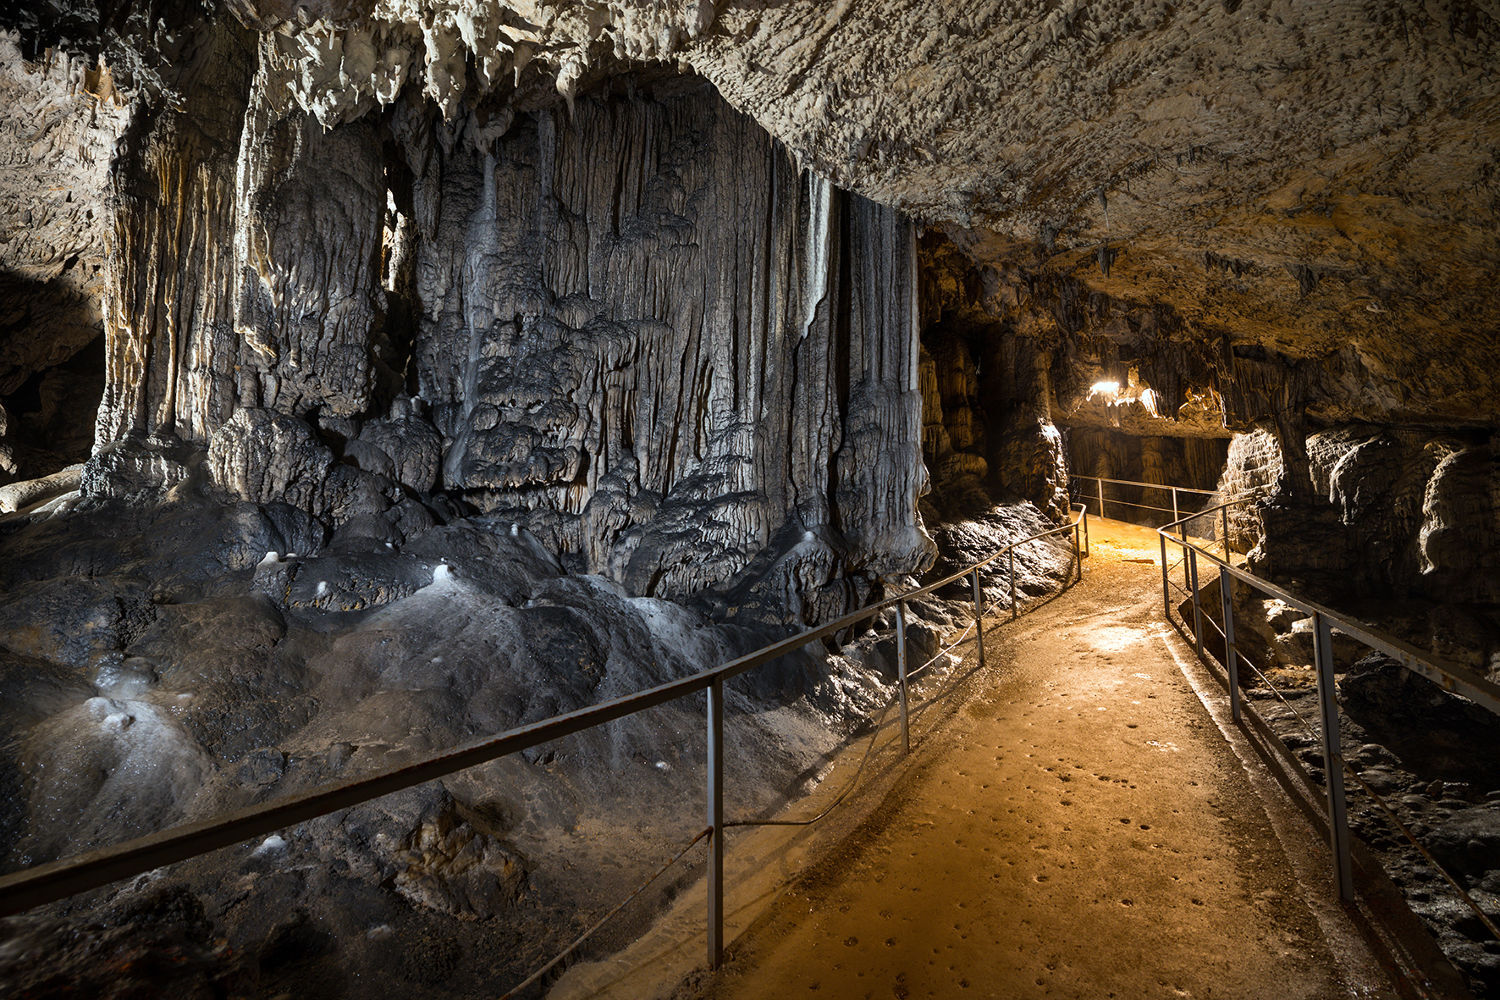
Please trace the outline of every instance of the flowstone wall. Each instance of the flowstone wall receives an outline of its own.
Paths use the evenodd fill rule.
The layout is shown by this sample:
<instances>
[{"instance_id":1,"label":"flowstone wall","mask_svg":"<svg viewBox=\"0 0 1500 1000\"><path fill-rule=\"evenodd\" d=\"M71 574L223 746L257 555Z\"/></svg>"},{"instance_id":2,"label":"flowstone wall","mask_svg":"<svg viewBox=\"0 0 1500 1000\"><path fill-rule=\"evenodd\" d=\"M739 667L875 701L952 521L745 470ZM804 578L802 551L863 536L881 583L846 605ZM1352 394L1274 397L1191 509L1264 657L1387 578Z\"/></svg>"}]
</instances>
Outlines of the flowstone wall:
<instances>
[{"instance_id":1,"label":"flowstone wall","mask_svg":"<svg viewBox=\"0 0 1500 1000\"><path fill-rule=\"evenodd\" d=\"M628 80L562 107L520 114L465 107L449 120L418 98L326 131L310 115L280 107L269 89L275 47L221 23L196 48L181 77L195 112L138 112L113 181L119 204L106 302L109 375L85 492L119 497L166 488L191 476L195 450L207 448L207 476L235 499L291 502L333 528L398 534L428 520L414 504L432 493L527 526L574 571L605 573L635 594L678 597L718 588L732 604L758 595L800 621L823 618L860 604L878 584L926 569L934 555L916 507L926 485L920 447L915 230L905 218L800 170L782 146L698 79Z\"/></svg>"},{"instance_id":2,"label":"flowstone wall","mask_svg":"<svg viewBox=\"0 0 1500 1000\"><path fill-rule=\"evenodd\" d=\"M932 565L935 547L923 528L916 235L905 217L820 181L702 80L632 74L563 105L516 111L468 101L445 118L419 94L329 129L275 97L272 44L223 17L177 38L165 99L131 103L101 192L103 390L94 453L81 473L26 493L0 522L0 813L1 869L26 866L419 758L436 750L682 677L865 602ZM117 970L153 919L229 945L196 951L180 977L215 979L248 993L327 992L345 976L415 996L461 996L515 981L571 938L577 914L602 912L643 880L659 849L700 819L702 708L686 701L383 800L71 905L118 931L87 936L96 958L60 955L75 927L48 910L26 918L0 961L0 982L40 982L64 964L79 992L107 994L92 970ZM889 693L881 672L890 643L872 632L789 655L729 686L735 809L774 810ZM1025 566L1031 585L1048 588L1068 571L1062 553L1044 552ZM618 928L624 936L692 876L677 873ZM931 624L909 623L914 652L933 649L944 610L934 601ZM381 944L390 937L483 957L470 960ZM1011 518L1027 534L1041 518L1028 508Z\"/></svg>"},{"instance_id":3,"label":"flowstone wall","mask_svg":"<svg viewBox=\"0 0 1500 1000\"><path fill-rule=\"evenodd\" d=\"M769 544L794 551L806 598L828 611L848 604L839 566L884 578L923 566L930 546L914 513L924 474L919 450L914 232L902 217L799 171L783 149L705 86L691 84L656 97L580 99L573 112L524 116L493 147L470 141L479 124L440 126L433 112L411 112L396 121L415 180L417 295L422 304L415 362L417 382L445 439L443 483L486 510L512 512L589 570L607 572L638 593L684 594L726 580Z\"/></svg>"},{"instance_id":4,"label":"flowstone wall","mask_svg":"<svg viewBox=\"0 0 1500 1000\"><path fill-rule=\"evenodd\" d=\"M1275 435L1265 427L1234 437L1218 490L1227 497L1257 491L1266 499L1236 515L1232 528L1237 546L1249 551L1252 568L1278 579L1307 585L1329 594L1356 597L1422 597L1449 605L1471 603L1493 608L1500 600L1500 591L1492 569L1500 560L1500 467L1492 434L1463 429L1425 429L1353 424L1323 428L1307 438L1308 476L1300 491L1286 488L1288 467Z\"/></svg>"}]
</instances>

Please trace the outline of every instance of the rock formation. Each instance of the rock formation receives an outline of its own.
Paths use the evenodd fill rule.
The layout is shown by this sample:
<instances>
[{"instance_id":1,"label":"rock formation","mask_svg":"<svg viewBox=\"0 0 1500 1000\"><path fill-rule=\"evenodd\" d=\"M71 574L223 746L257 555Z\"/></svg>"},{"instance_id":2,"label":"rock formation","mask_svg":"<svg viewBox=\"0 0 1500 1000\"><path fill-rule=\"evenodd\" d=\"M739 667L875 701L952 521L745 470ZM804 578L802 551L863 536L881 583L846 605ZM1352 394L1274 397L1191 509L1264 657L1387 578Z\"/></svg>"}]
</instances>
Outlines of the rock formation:
<instances>
[{"instance_id":1,"label":"rock formation","mask_svg":"<svg viewBox=\"0 0 1500 1000\"><path fill-rule=\"evenodd\" d=\"M1067 513L1071 473L1259 494L1233 513L1229 534L1256 570L1354 605L1399 598L1412 607L1404 633L1472 664L1500 670L1500 477L1493 289L1500 278L1500 23L1483 4L1281 3L1269 0L948 3L471 0L40 0L0 21L0 406L0 831L16 866L301 788L681 675L1038 531ZM239 977L271 996L305 969L369 969L459 993L523 970L563 936L559 921L626 887L699 787L699 719L683 707L323 821L235 856L235 894L211 858L178 873L189 888L113 899L113 912L176 932L143 933L208 985ZM891 640L868 634L793 657L736 686L746 807L775 801L884 695ZM441 948L394 969L378 944L392 934L450 938L457 919L507 959L466 972ZM1066 552L1039 544L1021 561L1019 591L1040 594L1067 572ZM916 644L958 620L941 599L917 606ZM625 782L654 819L639 824L624 807L580 818ZM1167 507L1154 491L1125 487L1107 499ZM294 875L303 862L332 871L325 886ZM215 949L208 927L226 929L241 957ZM28 923L34 945L70 931Z\"/></svg>"}]
</instances>

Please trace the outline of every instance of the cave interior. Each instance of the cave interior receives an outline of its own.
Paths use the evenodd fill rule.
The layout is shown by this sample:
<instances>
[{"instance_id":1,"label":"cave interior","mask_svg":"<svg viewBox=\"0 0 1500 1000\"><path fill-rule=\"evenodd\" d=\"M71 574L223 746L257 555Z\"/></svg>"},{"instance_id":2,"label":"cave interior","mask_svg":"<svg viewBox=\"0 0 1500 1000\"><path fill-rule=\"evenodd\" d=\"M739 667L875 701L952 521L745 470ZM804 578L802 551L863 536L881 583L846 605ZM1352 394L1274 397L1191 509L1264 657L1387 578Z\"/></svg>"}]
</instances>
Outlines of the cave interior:
<instances>
[{"instance_id":1,"label":"cave interior","mask_svg":"<svg viewBox=\"0 0 1500 1000\"><path fill-rule=\"evenodd\" d=\"M43 0L0 20L0 563L0 864L8 873L352 777L682 677L889 597L1068 520L1072 507L1152 527L1242 497L1233 518L1201 530L1251 571L1500 683L1500 306L1500 21L1483 4L1014 2L961 12L920 0L847 4L289 0ZM703 750L699 704L672 704L317 820L255 849L230 885L213 855L176 865L172 879L6 920L0 977L71 984L79 995L136 995L89 967L131 967L142 982L344 996L355 970L392 971L414 996L462 996L520 978L563 943L575 914L600 910L638 880L663 838L696 822ZM886 699L896 668L889 613L872 629L792 653L729 684L730 782L747 810L784 805ZM1402 791L1440 803L1472 892L1500 915L1500 728L1493 716L1375 658L1340 664L1341 694L1361 732L1403 761ZM1304 689L1312 649L1306 619L1243 595L1256 654ZM1448 912L1422 915L1479 996L1500 996L1500 953ZM1033 548L985 600L1048 595L1074 570L1062 542ZM912 605L905 639L924 661L964 614L960 586ZM657 912L648 905L595 942L600 954L631 940ZM429 946L392 960L373 927ZM652 888L657 910L689 883L684 875Z\"/></svg>"}]
</instances>

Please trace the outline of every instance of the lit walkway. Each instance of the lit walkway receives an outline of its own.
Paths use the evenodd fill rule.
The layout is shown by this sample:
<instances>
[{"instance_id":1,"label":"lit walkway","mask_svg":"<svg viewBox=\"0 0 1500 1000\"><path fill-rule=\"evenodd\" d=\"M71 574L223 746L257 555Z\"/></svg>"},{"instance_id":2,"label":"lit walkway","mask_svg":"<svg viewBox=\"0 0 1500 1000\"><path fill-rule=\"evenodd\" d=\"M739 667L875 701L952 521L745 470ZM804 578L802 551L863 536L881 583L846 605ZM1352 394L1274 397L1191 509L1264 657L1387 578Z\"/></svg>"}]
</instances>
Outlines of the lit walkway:
<instances>
[{"instance_id":1,"label":"lit walkway","mask_svg":"<svg viewBox=\"0 0 1500 1000\"><path fill-rule=\"evenodd\" d=\"M956 711L915 728L912 756L838 842L808 853L793 884L735 901L743 922L720 974L693 976L675 996L727 998L1087 997L1320 998L1393 995L1336 907L1329 904L1328 866L1312 832L1234 754L1183 672L1190 650L1162 621L1155 534L1132 526L1096 520L1086 582L1022 619L995 630L986 646L990 664L948 700ZM561 995L654 995L659 984L614 984L583 967ZM667 956L649 944L613 966L616 971Z\"/></svg>"}]
</instances>

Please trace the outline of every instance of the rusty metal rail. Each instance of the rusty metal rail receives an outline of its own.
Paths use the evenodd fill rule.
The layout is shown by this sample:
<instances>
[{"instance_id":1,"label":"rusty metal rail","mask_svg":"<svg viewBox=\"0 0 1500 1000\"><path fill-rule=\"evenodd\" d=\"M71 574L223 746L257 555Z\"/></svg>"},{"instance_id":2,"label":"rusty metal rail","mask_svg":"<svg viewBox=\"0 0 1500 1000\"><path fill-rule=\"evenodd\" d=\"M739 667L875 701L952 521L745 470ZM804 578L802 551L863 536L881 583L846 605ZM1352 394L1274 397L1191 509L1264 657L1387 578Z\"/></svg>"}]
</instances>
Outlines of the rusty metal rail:
<instances>
[{"instance_id":1,"label":"rusty metal rail","mask_svg":"<svg viewBox=\"0 0 1500 1000\"><path fill-rule=\"evenodd\" d=\"M745 672L868 621L892 608L896 611L900 716L903 748L909 748L905 635L907 603L967 579L971 587L980 660L983 664L983 595L980 573L1005 558L1009 567L1012 619L1017 615L1013 554L1018 547L1054 536L1071 535L1073 558L1068 580L1082 581L1088 515L1083 505L1072 505L1073 516L1067 523L1011 543L992 555L932 583L917 587L761 648L722 665L622 697L523 726L430 756L419 762L342 783L325 785L275 802L235 810L201 822L184 825L0 877L0 916L7 916L258 837L528 749L701 692L707 692L706 833L709 844L707 930L709 967L718 968L723 954L723 868L725 820L723 814L723 717L724 683Z\"/></svg>"},{"instance_id":2,"label":"rusty metal rail","mask_svg":"<svg viewBox=\"0 0 1500 1000\"><path fill-rule=\"evenodd\" d=\"M1447 872L1342 755L1332 636L1334 629L1391 658L1409 671L1500 715L1500 686L1471 670L1442 659L1377 629L1294 594L1233 564L1228 535L1228 508L1258 499L1247 495L1179 519L1158 529L1161 551L1164 614L1174 625L1172 591L1177 588L1191 606L1191 623L1183 613L1184 628L1189 628L1197 656L1206 663L1212 662L1204 646L1205 623L1219 633L1225 648L1223 666L1229 690L1233 720L1240 724L1245 709L1238 672L1243 661L1322 746L1328 827L1336 885L1340 898L1350 902L1354 897L1351 850L1344 781L1346 771L1458 894L1488 930L1500 941L1500 930L1457 880ZM1306 613L1312 618L1319 718L1316 735L1309 721L1296 711L1260 668L1238 648L1234 618L1234 589L1237 582ZM1222 558L1188 538L1187 524L1199 518L1213 518L1216 513L1223 517ZM1198 566L1200 559L1218 567L1219 599L1222 628L1204 613ZM1184 583L1180 589L1172 579L1167 558L1169 542L1183 553Z\"/></svg>"}]
</instances>

